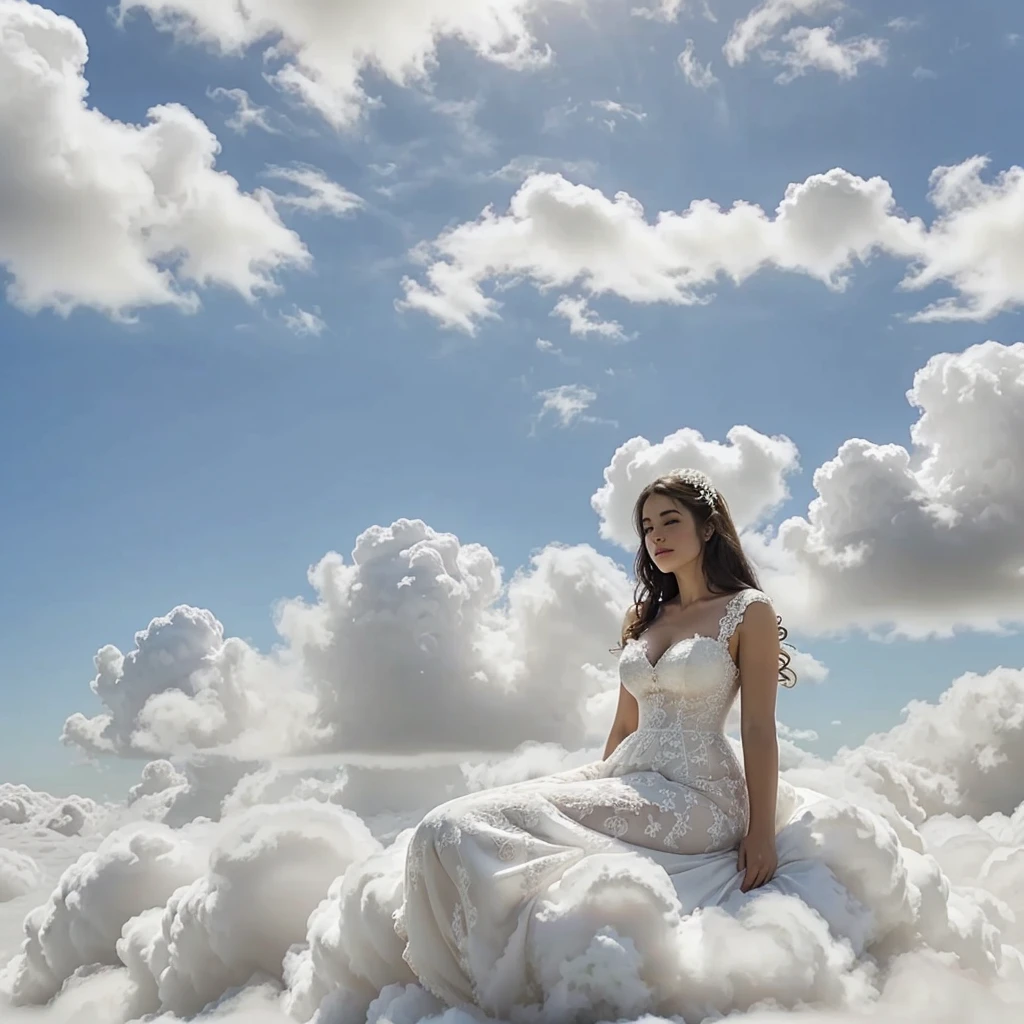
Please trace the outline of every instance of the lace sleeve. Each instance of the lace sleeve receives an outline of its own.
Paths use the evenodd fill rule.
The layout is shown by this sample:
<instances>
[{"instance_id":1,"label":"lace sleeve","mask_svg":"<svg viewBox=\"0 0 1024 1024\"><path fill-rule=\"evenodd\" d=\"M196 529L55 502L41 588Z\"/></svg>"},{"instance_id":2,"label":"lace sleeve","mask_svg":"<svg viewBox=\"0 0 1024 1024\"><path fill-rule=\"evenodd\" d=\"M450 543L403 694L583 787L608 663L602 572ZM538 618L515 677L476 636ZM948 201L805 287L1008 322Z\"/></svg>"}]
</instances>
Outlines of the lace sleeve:
<instances>
[{"instance_id":1,"label":"lace sleeve","mask_svg":"<svg viewBox=\"0 0 1024 1024\"><path fill-rule=\"evenodd\" d=\"M726 607L725 612L720 622L719 642L728 642L743 618L747 607L753 603L764 603L771 606L771 601L762 591L754 589L747 589L736 594L729 602Z\"/></svg>"}]
</instances>

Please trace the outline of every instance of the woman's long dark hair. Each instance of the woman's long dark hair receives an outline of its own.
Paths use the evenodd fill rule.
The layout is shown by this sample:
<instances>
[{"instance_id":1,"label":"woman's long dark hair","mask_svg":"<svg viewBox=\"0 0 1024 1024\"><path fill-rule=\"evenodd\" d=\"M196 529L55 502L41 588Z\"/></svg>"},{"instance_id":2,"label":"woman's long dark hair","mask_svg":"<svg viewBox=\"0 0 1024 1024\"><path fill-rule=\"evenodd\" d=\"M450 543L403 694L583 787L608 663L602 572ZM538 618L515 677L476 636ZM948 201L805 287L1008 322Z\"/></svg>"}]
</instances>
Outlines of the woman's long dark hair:
<instances>
[{"instance_id":1,"label":"woman's long dark hair","mask_svg":"<svg viewBox=\"0 0 1024 1024\"><path fill-rule=\"evenodd\" d=\"M714 490L715 504L712 509L695 486L671 474L659 478L644 488L636 502L633 515L635 529L641 540L634 566L636 581L633 615L623 630L621 644L638 639L652 623L665 602L678 596L678 584L674 574L660 571L649 555L644 538L642 518L644 502L653 494L665 496L689 510L694 519L698 535L702 539L708 522L714 530L702 548L702 568L708 588L715 594L730 594L749 588L760 589L757 575L742 549L738 533L724 497ZM780 646L779 678L782 685L790 687L796 684L796 673L790 668L791 656ZM777 615L780 645L787 639L788 632Z\"/></svg>"}]
</instances>

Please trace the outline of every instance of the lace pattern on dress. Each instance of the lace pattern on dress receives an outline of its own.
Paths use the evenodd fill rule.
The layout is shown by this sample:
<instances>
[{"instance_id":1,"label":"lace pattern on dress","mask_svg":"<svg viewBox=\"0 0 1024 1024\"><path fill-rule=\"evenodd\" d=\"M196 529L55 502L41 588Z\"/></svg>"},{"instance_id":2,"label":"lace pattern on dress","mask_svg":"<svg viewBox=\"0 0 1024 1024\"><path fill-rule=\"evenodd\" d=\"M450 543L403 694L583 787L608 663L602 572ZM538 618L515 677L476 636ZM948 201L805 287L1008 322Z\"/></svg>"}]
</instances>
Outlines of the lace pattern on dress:
<instances>
[{"instance_id":1,"label":"lace pattern on dress","mask_svg":"<svg viewBox=\"0 0 1024 1024\"><path fill-rule=\"evenodd\" d=\"M719 625L718 643L728 643L742 619L747 608L752 603L761 603L770 604L770 599L761 591L754 589L746 589L733 596L727 604Z\"/></svg>"}]
</instances>

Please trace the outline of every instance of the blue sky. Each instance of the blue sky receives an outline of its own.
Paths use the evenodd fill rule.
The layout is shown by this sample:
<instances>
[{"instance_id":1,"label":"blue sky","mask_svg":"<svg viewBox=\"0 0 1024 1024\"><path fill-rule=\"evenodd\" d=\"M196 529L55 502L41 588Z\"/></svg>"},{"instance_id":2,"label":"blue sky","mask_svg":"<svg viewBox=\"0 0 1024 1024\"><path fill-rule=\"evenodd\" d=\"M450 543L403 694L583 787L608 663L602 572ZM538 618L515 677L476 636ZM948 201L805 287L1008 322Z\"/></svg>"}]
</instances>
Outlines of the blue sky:
<instances>
[{"instance_id":1,"label":"blue sky","mask_svg":"<svg viewBox=\"0 0 1024 1024\"><path fill-rule=\"evenodd\" d=\"M994 175L1024 159L1014 127L1024 115L1024 15L1007 0L882 3L857 0L838 13L795 20L792 25L842 22L839 35L887 39L885 64L865 62L849 80L818 69L780 86L776 66L758 57L729 68L720 50L732 26L753 8L752 0L721 0L713 23L695 12L668 23L630 16L629 5L603 0L582 15L573 5L548 4L532 31L555 55L547 67L516 71L484 59L456 40L441 41L429 78L405 87L369 72L364 91L381 99L354 127L339 129L268 82L259 46L231 56L172 36L138 11L118 27L110 11L57 2L48 7L77 21L89 41L89 104L116 120L140 125L154 104L181 103L209 126L223 146L216 163L247 191L276 185L267 166L311 165L364 200L364 207L342 218L281 209L313 255L310 270L282 269L279 293L248 302L228 288L202 288L198 312L142 307L131 324L82 306L66 315L0 302L0 462L5 498L0 511L0 644L6 653L0 731L0 779L61 791L119 793L141 763L118 764L96 777L57 742L64 717L76 710L95 714L92 656L105 643L129 650L134 632L181 602L211 609L233 634L266 651L276 642L271 609L280 598L310 594L305 570L332 548L347 555L361 530L406 516L490 548L509 576L543 545L587 543L628 567L631 555L600 537L590 500L616 447L637 434L656 442L685 426L718 441L737 423L796 442L802 471L788 478L791 497L770 519L807 514L813 472L849 438L906 445L918 413L906 400L915 373L935 354L1020 337L1013 305L984 321L910 323L908 316L951 291L944 285L918 293L897 290L908 262L882 254L852 269L846 290L831 290L809 276L765 269L737 286L721 281L707 304L638 303L610 293L593 298L594 311L621 324L629 340L574 336L550 311L563 289L540 291L527 281L501 291L500 319L484 320L471 337L418 310L396 308L405 276L425 276L409 250L493 206L504 213L519 182L501 168L528 159L611 196L623 190L643 204L648 220L698 199L753 203L774 212L788 185L834 168L889 182L903 215L934 220L927 184L933 169L984 155ZM908 699L935 699L960 672L1023 664L1021 635L959 631L954 639L879 642L851 629L835 636L795 638L831 670L828 681L781 697L781 715L790 726L819 731L821 753L894 724ZM541 392L566 384L593 390L592 421L538 417ZM212 90L245 89L276 130L231 131L232 103ZM676 61L689 39L720 81L705 91L687 82ZM281 315L315 310L326 326L320 336L296 336ZM538 337L557 345L566 359L538 350Z\"/></svg>"}]
</instances>

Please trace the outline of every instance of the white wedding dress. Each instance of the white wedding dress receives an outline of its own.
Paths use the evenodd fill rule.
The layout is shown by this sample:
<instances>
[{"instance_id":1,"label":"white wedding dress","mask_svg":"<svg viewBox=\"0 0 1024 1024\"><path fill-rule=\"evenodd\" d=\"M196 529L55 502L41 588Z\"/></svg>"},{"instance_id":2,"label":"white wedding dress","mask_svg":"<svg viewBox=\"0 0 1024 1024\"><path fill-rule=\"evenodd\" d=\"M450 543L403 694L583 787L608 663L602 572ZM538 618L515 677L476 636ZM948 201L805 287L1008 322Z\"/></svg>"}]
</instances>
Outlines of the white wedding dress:
<instances>
[{"instance_id":1,"label":"white wedding dress","mask_svg":"<svg viewBox=\"0 0 1024 1024\"><path fill-rule=\"evenodd\" d=\"M779 869L767 887L742 894L736 848L748 825L745 774L723 727L739 690L738 670L730 655L729 641L751 602L769 602L762 592L750 589L736 593L726 606L717 637L696 636L673 643L652 665L644 637L627 643L619 658L620 679L639 704L639 726L607 758L567 772L458 797L431 810L416 828L407 852L404 901L395 918L396 931L405 942L404 958L425 988L450 1005L470 1004L500 1016L539 1000L536 954L531 954L531 930L537 905L575 864L592 855L641 854L659 864L670 878L684 915L703 907L721 907L732 913L767 890L801 897L857 950L869 939L872 916L850 892L859 885L841 885L832 869L844 842L879 842L873 829L893 831L883 822L845 830L839 844L821 841L806 810L825 798L780 782L777 818Z\"/></svg>"}]
</instances>

